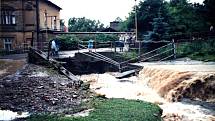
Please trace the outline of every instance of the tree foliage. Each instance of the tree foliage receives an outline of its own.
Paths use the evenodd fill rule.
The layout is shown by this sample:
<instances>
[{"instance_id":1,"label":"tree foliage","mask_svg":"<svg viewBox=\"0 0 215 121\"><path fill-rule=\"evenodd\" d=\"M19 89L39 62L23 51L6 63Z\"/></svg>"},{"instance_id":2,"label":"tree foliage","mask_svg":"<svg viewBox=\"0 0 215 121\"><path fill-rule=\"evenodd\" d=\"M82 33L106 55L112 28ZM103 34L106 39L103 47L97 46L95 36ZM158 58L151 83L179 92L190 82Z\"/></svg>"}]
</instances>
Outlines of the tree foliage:
<instances>
[{"instance_id":1,"label":"tree foliage","mask_svg":"<svg viewBox=\"0 0 215 121\"><path fill-rule=\"evenodd\" d=\"M214 14L215 10L215 0L206 0L203 2L205 5L205 9L206 11L204 15L205 15L206 21L208 21L210 25L213 25L214 27L215 23L215 18Z\"/></svg>"},{"instance_id":2,"label":"tree foliage","mask_svg":"<svg viewBox=\"0 0 215 121\"><path fill-rule=\"evenodd\" d=\"M139 5L137 5L137 15L138 31L142 33L153 30L153 24L152 26L153 19L158 17L158 13L160 12L164 18L164 21L167 21L169 17L168 18L168 13L166 7L166 2L163 1L165 0L146 0L144 1L140 1ZM129 16L125 22L126 26L127 24L127 29L134 29L135 27L135 6L132 11L129 15Z\"/></svg>"},{"instance_id":3,"label":"tree foliage","mask_svg":"<svg viewBox=\"0 0 215 121\"><path fill-rule=\"evenodd\" d=\"M200 12L202 10L200 10L202 5L198 4L192 4L187 2L189 1L185 0L173 0L171 1L170 2L169 7L168 7L171 18L170 20L171 30L172 33L183 33L192 32L203 31L207 25L206 24L203 17Z\"/></svg>"},{"instance_id":4,"label":"tree foliage","mask_svg":"<svg viewBox=\"0 0 215 121\"><path fill-rule=\"evenodd\" d=\"M103 29L104 29L104 24L103 24L99 21L91 20L84 17L82 18L78 18L72 17L74 18L70 18L68 23L69 27L69 32L94 32L99 31Z\"/></svg>"},{"instance_id":5,"label":"tree foliage","mask_svg":"<svg viewBox=\"0 0 215 121\"><path fill-rule=\"evenodd\" d=\"M144 34L148 31L153 31L154 27L153 23L155 19L159 17L158 13L160 13L162 17L162 21L168 24L169 26L169 32L170 34L181 33L193 32L204 31L208 29L209 23L214 26L215 20L215 16L214 18L213 13L215 10L215 1L213 0L205 0L204 4L195 3L191 3L190 4L188 0L171 0L167 2L163 0L143 0L145 1L140 1L140 2L137 6L137 13L138 29L138 33L140 33L140 35ZM131 30L131 28L135 29L135 8L133 8L133 9L130 13L128 18L126 19L122 25L123 30Z\"/></svg>"},{"instance_id":6,"label":"tree foliage","mask_svg":"<svg viewBox=\"0 0 215 121\"><path fill-rule=\"evenodd\" d=\"M58 36L57 40L58 38L60 45L60 50L73 50L78 49L77 46L78 48L78 44L79 38L77 36L73 35L61 35L63 36Z\"/></svg>"}]
</instances>

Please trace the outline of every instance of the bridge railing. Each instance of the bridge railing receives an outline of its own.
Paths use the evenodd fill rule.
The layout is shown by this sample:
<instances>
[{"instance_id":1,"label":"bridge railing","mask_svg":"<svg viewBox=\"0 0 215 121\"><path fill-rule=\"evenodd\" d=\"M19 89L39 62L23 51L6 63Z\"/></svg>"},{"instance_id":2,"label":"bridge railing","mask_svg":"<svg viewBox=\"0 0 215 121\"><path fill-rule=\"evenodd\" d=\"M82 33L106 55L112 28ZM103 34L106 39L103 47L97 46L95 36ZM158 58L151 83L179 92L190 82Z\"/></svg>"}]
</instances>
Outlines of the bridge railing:
<instances>
[{"instance_id":1,"label":"bridge railing","mask_svg":"<svg viewBox=\"0 0 215 121\"><path fill-rule=\"evenodd\" d=\"M169 43L168 43L160 47L145 53L137 56L138 57L135 57L120 63L121 65L125 65L130 62L134 60L138 60L138 62L141 62L146 61L150 59L154 58L169 52L173 52L171 55L167 54L168 56L163 57L165 58L158 59L160 60L164 60L174 56L176 54L174 53L175 47L175 43L173 42ZM158 51L159 51L161 52L158 53L154 53Z\"/></svg>"},{"instance_id":2,"label":"bridge railing","mask_svg":"<svg viewBox=\"0 0 215 121\"><path fill-rule=\"evenodd\" d=\"M112 64L118 67L120 64L114 60L111 59L99 53L95 52L90 52L89 50L89 53L81 53L83 54L93 58L95 58L102 61ZM83 45L79 44L78 47L80 50L82 48L87 49L87 47Z\"/></svg>"}]
</instances>

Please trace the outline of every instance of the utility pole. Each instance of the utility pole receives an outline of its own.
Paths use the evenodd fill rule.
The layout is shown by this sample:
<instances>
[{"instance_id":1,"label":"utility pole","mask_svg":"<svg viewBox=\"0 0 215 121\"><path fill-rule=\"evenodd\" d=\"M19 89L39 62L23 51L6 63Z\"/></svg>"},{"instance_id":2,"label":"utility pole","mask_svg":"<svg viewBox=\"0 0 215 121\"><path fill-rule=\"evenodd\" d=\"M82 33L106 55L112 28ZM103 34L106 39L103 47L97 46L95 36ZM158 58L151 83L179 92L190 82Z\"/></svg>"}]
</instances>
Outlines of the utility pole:
<instances>
[{"instance_id":1,"label":"utility pole","mask_svg":"<svg viewBox=\"0 0 215 121\"><path fill-rule=\"evenodd\" d=\"M36 0L36 40L38 48L37 46L38 49L40 47L39 34L40 30L39 29L40 20L39 15L39 0Z\"/></svg>"},{"instance_id":2,"label":"utility pole","mask_svg":"<svg viewBox=\"0 0 215 121\"><path fill-rule=\"evenodd\" d=\"M44 22L46 29L46 36L47 36L48 23L48 16L47 11L46 9L44 13L45 15L45 24ZM46 39L47 39L48 38L46 38Z\"/></svg>"},{"instance_id":3,"label":"utility pole","mask_svg":"<svg viewBox=\"0 0 215 121\"><path fill-rule=\"evenodd\" d=\"M138 42L138 38L137 40L138 34L138 28L137 15L137 2L136 1L138 0L135 0L135 32L136 36L135 34L136 38L135 37L136 40L134 41ZM140 57L141 51L141 42L139 40L139 50L138 53Z\"/></svg>"}]
</instances>

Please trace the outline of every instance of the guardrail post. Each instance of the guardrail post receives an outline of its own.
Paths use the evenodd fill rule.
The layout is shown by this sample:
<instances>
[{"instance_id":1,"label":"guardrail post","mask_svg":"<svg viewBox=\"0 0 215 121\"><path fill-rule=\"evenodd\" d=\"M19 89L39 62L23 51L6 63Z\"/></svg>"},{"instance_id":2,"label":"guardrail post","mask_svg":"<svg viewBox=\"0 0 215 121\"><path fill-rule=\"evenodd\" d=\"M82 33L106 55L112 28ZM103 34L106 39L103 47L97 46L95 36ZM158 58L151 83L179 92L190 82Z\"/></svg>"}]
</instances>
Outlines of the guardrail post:
<instances>
[{"instance_id":1,"label":"guardrail post","mask_svg":"<svg viewBox=\"0 0 215 121\"><path fill-rule=\"evenodd\" d=\"M96 40L96 35L95 37L94 43L95 45L95 53L96 51L97 47L96 43L97 45Z\"/></svg>"},{"instance_id":2,"label":"guardrail post","mask_svg":"<svg viewBox=\"0 0 215 121\"><path fill-rule=\"evenodd\" d=\"M173 49L174 59L176 59L176 46L175 41L176 40L172 39L172 45Z\"/></svg>"},{"instance_id":3,"label":"guardrail post","mask_svg":"<svg viewBox=\"0 0 215 121\"><path fill-rule=\"evenodd\" d=\"M141 53L141 44L142 44L140 40L139 41L139 49L138 54L140 57Z\"/></svg>"},{"instance_id":4,"label":"guardrail post","mask_svg":"<svg viewBox=\"0 0 215 121\"><path fill-rule=\"evenodd\" d=\"M111 42L110 41L111 45L111 53L113 48L113 43Z\"/></svg>"},{"instance_id":5,"label":"guardrail post","mask_svg":"<svg viewBox=\"0 0 215 121\"><path fill-rule=\"evenodd\" d=\"M121 65L120 63L118 67L119 69L120 74L122 70L121 69Z\"/></svg>"},{"instance_id":6,"label":"guardrail post","mask_svg":"<svg viewBox=\"0 0 215 121\"><path fill-rule=\"evenodd\" d=\"M51 41L49 41L48 44L48 49L47 60L49 60L50 56L51 45Z\"/></svg>"},{"instance_id":7,"label":"guardrail post","mask_svg":"<svg viewBox=\"0 0 215 121\"><path fill-rule=\"evenodd\" d=\"M79 39L78 41L78 54L79 52Z\"/></svg>"}]
</instances>

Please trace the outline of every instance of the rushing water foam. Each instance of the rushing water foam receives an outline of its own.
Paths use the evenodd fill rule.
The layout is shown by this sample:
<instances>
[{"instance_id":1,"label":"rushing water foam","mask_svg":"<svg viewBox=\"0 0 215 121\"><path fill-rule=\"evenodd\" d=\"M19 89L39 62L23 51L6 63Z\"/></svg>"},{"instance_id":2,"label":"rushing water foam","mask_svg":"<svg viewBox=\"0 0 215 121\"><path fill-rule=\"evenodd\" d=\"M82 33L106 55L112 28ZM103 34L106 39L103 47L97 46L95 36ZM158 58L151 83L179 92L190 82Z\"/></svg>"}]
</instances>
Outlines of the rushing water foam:
<instances>
[{"instance_id":1,"label":"rushing water foam","mask_svg":"<svg viewBox=\"0 0 215 121\"><path fill-rule=\"evenodd\" d=\"M19 118L25 118L29 116L30 114L27 112L21 112L21 113L9 111L10 110L0 110L0 121L5 120L3 121L8 121L13 120Z\"/></svg>"},{"instance_id":2,"label":"rushing water foam","mask_svg":"<svg viewBox=\"0 0 215 121\"><path fill-rule=\"evenodd\" d=\"M163 110L163 116L165 121L168 121L173 118L171 116L175 115L179 116L178 121L191 121L202 120L209 121L213 119L211 118L215 118L214 116L215 114L212 109L206 109L200 105L181 102L176 102L170 103L168 102L163 98L158 95L155 90L154 90L148 86L148 82L151 78L145 78L143 81L142 79L135 76L129 78L125 78L120 80L115 78L113 74L107 73L103 74L99 74L83 75L80 79L84 80L90 83L91 84L90 88L94 90L95 92L99 94L106 95L107 98L116 98L135 99L142 100L154 103L161 105L160 106ZM177 121L177 120L174 119L174 121Z\"/></svg>"}]
</instances>

